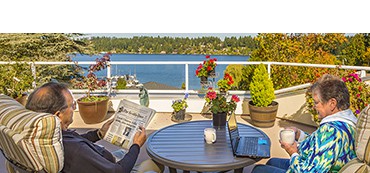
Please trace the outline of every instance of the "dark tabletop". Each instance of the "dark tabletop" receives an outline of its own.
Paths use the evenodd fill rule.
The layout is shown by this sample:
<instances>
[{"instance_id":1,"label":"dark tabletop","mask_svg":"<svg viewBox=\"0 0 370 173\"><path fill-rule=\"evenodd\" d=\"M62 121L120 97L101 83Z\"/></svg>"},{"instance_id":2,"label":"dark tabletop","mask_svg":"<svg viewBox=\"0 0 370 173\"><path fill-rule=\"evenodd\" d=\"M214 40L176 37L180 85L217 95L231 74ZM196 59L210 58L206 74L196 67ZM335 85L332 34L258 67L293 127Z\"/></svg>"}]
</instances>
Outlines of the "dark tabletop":
<instances>
[{"instance_id":1,"label":"dark tabletop","mask_svg":"<svg viewBox=\"0 0 370 173\"><path fill-rule=\"evenodd\" d=\"M152 134L148 139L147 144L147 153L152 159L168 167L178 169L190 171L198 171L202 172L209 171L225 171L235 169L239 169L238 172L244 167L254 163L259 160L245 157L234 157L231 146L227 127L219 129L216 129L217 137L215 144L207 144L204 140L204 129L212 126L212 121L207 121L193 121L172 125L161 129ZM249 136L268 137L265 133L251 126L239 123L238 125L240 136Z\"/></svg>"}]
</instances>

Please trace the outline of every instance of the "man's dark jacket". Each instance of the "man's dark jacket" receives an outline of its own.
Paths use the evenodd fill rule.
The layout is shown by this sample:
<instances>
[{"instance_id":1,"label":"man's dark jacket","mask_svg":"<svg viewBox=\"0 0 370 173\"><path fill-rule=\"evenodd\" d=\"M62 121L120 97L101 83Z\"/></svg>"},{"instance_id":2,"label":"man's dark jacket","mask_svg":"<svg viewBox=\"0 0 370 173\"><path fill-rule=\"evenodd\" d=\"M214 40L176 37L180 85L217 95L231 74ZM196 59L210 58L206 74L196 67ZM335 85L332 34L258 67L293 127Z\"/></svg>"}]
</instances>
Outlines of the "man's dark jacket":
<instances>
[{"instance_id":1,"label":"man's dark jacket","mask_svg":"<svg viewBox=\"0 0 370 173\"><path fill-rule=\"evenodd\" d=\"M134 166L138 156L140 148L137 144L132 145L127 153L124 158L116 163L115 159L111 153L102 147L99 146L93 143L100 140L97 134L97 130L88 132L88 133L80 135L72 130L63 131L64 158L64 166L62 172L67 173L107 173L129 173Z\"/></svg>"}]
</instances>

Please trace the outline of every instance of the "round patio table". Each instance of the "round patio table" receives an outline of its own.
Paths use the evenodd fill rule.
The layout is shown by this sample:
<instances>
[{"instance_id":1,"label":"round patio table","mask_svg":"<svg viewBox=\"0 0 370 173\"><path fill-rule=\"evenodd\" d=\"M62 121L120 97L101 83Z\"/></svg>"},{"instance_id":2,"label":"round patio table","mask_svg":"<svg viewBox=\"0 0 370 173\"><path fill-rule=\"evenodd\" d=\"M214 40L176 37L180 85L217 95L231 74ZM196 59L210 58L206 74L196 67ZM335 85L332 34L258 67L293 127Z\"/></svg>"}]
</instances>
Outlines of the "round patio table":
<instances>
[{"instance_id":1,"label":"round patio table","mask_svg":"<svg viewBox=\"0 0 370 173\"><path fill-rule=\"evenodd\" d=\"M235 157L232 150L227 127L216 129L217 138L215 143L211 144L207 144L204 140L204 129L212 126L212 121L207 120L205 121L194 121L176 124L163 128L155 132L148 138L147 145L147 153L152 159L159 163L169 167L170 172L176 172L176 169L184 170L184 172L193 171L203 172L218 171L223 171L234 170L234 172L242 172L244 167L251 165L260 160L261 159L254 159L246 157ZM238 125L240 136L247 136L268 137L265 133L258 129L248 125L238 123Z\"/></svg>"}]
</instances>

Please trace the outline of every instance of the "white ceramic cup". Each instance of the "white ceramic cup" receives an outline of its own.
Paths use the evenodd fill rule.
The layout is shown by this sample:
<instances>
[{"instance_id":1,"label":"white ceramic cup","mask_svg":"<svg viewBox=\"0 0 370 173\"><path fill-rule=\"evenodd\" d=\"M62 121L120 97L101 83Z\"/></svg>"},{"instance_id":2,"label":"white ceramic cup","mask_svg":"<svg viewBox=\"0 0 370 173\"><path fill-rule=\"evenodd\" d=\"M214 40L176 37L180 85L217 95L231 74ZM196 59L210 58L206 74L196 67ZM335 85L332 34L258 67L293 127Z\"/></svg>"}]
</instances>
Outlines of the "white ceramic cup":
<instances>
[{"instance_id":1,"label":"white ceramic cup","mask_svg":"<svg viewBox=\"0 0 370 173\"><path fill-rule=\"evenodd\" d=\"M295 132L291 129L284 129L280 131L280 140L283 142L287 143L291 145L294 143L295 139Z\"/></svg>"},{"instance_id":2,"label":"white ceramic cup","mask_svg":"<svg viewBox=\"0 0 370 173\"><path fill-rule=\"evenodd\" d=\"M213 128L205 128L204 131L204 138L207 144L211 144L216 141L216 130Z\"/></svg>"}]
</instances>

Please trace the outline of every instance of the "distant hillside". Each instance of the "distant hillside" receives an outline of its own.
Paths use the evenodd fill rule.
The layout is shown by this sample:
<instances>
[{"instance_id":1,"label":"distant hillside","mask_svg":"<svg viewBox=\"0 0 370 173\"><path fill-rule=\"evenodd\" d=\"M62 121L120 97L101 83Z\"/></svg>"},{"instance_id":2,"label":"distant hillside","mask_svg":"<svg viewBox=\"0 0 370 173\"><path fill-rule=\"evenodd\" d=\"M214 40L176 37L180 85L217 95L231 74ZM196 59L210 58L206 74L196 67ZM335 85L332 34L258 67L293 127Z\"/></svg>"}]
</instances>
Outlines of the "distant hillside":
<instances>
[{"instance_id":1,"label":"distant hillside","mask_svg":"<svg viewBox=\"0 0 370 173\"><path fill-rule=\"evenodd\" d=\"M95 50L102 52L122 53L139 54L201 54L224 55L250 55L252 51L257 48L257 42L251 36L239 37L226 37L223 41L217 37L186 38L160 37L154 37L143 36L139 37L128 38L102 37L93 37L90 39L95 46Z\"/></svg>"}]
</instances>

